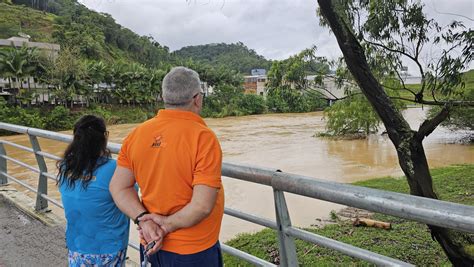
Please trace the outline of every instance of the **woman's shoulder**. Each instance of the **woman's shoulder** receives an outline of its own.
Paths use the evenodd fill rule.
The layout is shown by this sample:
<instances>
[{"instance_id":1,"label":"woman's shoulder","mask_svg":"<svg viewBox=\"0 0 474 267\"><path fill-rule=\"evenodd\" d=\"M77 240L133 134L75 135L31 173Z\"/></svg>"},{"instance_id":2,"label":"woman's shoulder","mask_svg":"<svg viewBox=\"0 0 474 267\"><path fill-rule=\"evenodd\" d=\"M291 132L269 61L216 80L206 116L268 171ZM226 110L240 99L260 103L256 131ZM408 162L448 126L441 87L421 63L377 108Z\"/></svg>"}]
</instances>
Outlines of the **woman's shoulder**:
<instances>
[{"instance_id":1,"label":"woman's shoulder","mask_svg":"<svg viewBox=\"0 0 474 267\"><path fill-rule=\"evenodd\" d=\"M107 164L116 165L116 159L110 158L108 158L107 161L106 165Z\"/></svg>"},{"instance_id":2,"label":"woman's shoulder","mask_svg":"<svg viewBox=\"0 0 474 267\"><path fill-rule=\"evenodd\" d=\"M96 170L101 171L110 171L110 170L114 171L116 167L116 160L112 158L108 158L104 159L101 160L103 160L102 164L100 164L99 168Z\"/></svg>"}]
</instances>

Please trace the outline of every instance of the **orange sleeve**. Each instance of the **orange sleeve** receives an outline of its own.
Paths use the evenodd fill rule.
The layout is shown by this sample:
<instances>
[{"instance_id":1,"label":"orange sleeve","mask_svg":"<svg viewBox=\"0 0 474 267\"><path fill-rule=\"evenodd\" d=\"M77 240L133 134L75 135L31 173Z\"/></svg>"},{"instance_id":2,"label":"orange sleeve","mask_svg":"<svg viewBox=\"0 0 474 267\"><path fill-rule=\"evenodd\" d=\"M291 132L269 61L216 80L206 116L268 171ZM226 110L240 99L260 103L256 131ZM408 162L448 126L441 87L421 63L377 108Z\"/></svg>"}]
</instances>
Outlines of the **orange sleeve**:
<instances>
[{"instance_id":1,"label":"orange sleeve","mask_svg":"<svg viewBox=\"0 0 474 267\"><path fill-rule=\"evenodd\" d=\"M221 188L222 186L221 176L222 158L222 153L220 145L214 133L210 131L201 134L199 138L197 158L196 165L193 174L193 179L192 186L199 184L208 186L216 188Z\"/></svg>"},{"instance_id":2,"label":"orange sleeve","mask_svg":"<svg viewBox=\"0 0 474 267\"><path fill-rule=\"evenodd\" d=\"M118 155L117 161L117 165L123 167L130 169L132 169L132 165L128 155L128 148L129 140L131 136L131 134L129 134L124 140L121 147L120 151Z\"/></svg>"}]
</instances>

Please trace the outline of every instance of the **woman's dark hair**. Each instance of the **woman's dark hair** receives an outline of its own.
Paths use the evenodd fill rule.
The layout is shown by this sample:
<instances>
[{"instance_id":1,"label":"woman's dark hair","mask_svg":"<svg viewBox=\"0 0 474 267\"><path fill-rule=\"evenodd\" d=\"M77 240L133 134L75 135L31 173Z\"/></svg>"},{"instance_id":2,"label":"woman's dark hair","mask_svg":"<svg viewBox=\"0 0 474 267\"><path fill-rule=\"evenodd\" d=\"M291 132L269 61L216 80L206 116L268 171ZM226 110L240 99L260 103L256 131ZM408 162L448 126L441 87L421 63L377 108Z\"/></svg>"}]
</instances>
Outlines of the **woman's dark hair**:
<instances>
[{"instance_id":1,"label":"woman's dark hair","mask_svg":"<svg viewBox=\"0 0 474 267\"><path fill-rule=\"evenodd\" d=\"M76 180L81 180L85 190L93 177L93 172L99 167L105 164L110 157L110 151L106 148L107 144L107 138L108 134L104 120L102 118L91 115L85 115L75 123L73 131L73 141L67 148L64 153L63 159L57 162L58 171L58 177L57 184L61 185L65 183L69 188L74 188Z\"/></svg>"}]
</instances>

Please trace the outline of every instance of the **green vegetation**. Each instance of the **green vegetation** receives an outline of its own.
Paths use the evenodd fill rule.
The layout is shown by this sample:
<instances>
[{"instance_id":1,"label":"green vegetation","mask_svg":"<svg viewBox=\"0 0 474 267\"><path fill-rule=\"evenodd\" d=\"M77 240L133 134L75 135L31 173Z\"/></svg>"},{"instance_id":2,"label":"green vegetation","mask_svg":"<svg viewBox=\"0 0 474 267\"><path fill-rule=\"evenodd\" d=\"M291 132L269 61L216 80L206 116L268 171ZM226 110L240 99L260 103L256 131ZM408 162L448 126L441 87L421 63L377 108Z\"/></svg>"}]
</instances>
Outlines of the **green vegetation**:
<instances>
[{"instance_id":1,"label":"green vegetation","mask_svg":"<svg viewBox=\"0 0 474 267\"><path fill-rule=\"evenodd\" d=\"M241 87L236 87L225 84L217 85L212 95L205 97L202 114L205 117L216 117L237 116L257 114L261 114L267 112L266 100L261 96L244 94Z\"/></svg>"},{"instance_id":2,"label":"green vegetation","mask_svg":"<svg viewBox=\"0 0 474 267\"><path fill-rule=\"evenodd\" d=\"M326 128L326 132L317 134L320 136L326 137L347 138L362 138L366 137L370 134L378 131L381 121L379 116L365 97L356 89L346 98L338 101L331 106L326 108L324 113L327 120ZM400 84L397 79L385 79L384 85L393 88L398 88ZM398 110L404 109L406 102L399 100L394 100L394 104ZM398 97L399 90L386 90L390 97Z\"/></svg>"},{"instance_id":3,"label":"green vegetation","mask_svg":"<svg viewBox=\"0 0 474 267\"><path fill-rule=\"evenodd\" d=\"M219 67L225 67L247 75L250 74L251 69L263 68L268 70L270 68L271 62L267 60L262 56L257 54L254 50L247 48L243 43L239 42L234 44L227 44L223 43L217 44L212 44L193 46L184 47L174 52L173 54L181 58L186 59L190 58L197 62Z\"/></svg>"},{"instance_id":4,"label":"green vegetation","mask_svg":"<svg viewBox=\"0 0 474 267\"><path fill-rule=\"evenodd\" d=\"M298 90L292 89L286 86L282 86L270 90L267 97L267 101L268 109L274 112L282 113L291 112L308 112L320 110L327 106L326 100L317 95L308 93L304 93Z\"/></svg>"},{"instance_id":5,"label":"green vegetation","mask_svg":"<svg viewBox=\"0 0 474 267\"><path fill-rule=\"evenodd\" d=\"M450 112L450 116L445 120L440 124L455 130L458 129L465 129L474 130L474 107L466 105L464 106L462 105L457 107L453 107ZM467 101L474 101L474 70L470 70L462 74L462 80L463 86L459 86L454 92L458 98ZM441 111L441 107L435 107L430 109L428 117L432 118ZM470 140L471 143L474 142L474 135L471 135Z\"/></svg>"},{"instance_id":6,"label":"green vegetation","mask_svg":"<svg viewBox=\"0 0 474 267\"><path fill-rule=\"evenodd\" d=\"M62 106L33 108L26 109L18 107L13 107L7 106L5 102L0 98L0 122L9 123L55 131L66 130L72 129L74 122L83 115L88 114L93 114L103 117L108 125L127 123L137 123L142 122L156 115L156 110L136 107L122 107L110 105L104 105L100 106L94 105L88 108L73 110L72 111ZM6 135L11 134L10 132L0 131L0 135Z\"/></svg>"},{"instance_id":7,"label":"green vegetation","mask_svg":"<svg viewBox=\"0 0 474 267\"><path fill-rule=\"evenodd\" d=\"M136 107L146 112L155 108L156 103L160 101L162 79L172 66L183 65L196 70L204 82L213 89L214 93L205 99L204 117L238 116L271 112L306 112L321 109L326 105L325 101L313 95L304 93L299 87L293 88L285 86L272 91L267 99L260 96L243 94L243 74L254 68L269 68L272 63L240 42L235 44L215 44L190 47L186 47L172 54L149 36L139 36L116 23L110 15L95 12L74 0L40 0L36 1L14 0L0 3L0 25L9 31L0 31L0 38L8 38L22 32L30 35L32 41L57 43L62 46L58 57L52 57L36 49L7 47L0 49L0 76L9 81L8 89L13 95L4 106L8 108L9 115L16 116L17 123L54 130L64 129L74 121L64 122L51 120L45 121L29 118L35 115L43 116L44 110L56 110L55 106L65 106L72 115L78 113L78 106L86 111L93 107L117 105L123 108ZM313 50L309 50L284 62L285 69L280 71L287 73L290 82L304 79L304 75L322 69L328 70L327 64L316 62ZM40 91L47 95L48 102L36 104L30 111L32 104L41 98ZM63 114L66 110L58 108L56 114ZM121 120L113 115L112 123ZM29 107L27 111L10 112ZM32 87L30 77L36 81ZM299 60L304 60L303 64L299 64ZM299 73L302 66L304 73Z\"/></svg>"},{"instance_id":8,"label":"green vegetation","mask_svg":"<svg viewBox=\"0 0 474 267\"><path fill-rule=\"evenodd\" d=\"M327 126L327 131L316 135L327 137L347 137L360 138L378 130L380 119L368 102L358 91L357 94L337 102L333 105L325 109L325 115L328 121ZM474 129L474 108L467 106L451 107L450 116L440 124L454 130L461 129ZM454 91L458 98L467 101L474 101L474 70L470 70L462 74L463 85L459 85ZM392 89L386 89L387 94L391 97L399 97L409 99L414 96L408 91L402 89L400 84L393 79L390 81L385 81L384 86ZM441 111L442 106L433 106L429 108L428 117L432 118ZM414 103L406 100L395 99L394 102L398 109L402 109L407 105ZM434 97L430 95L424 98L429 101L443 100L443 96L437 92ZM410 84L405 87L416 92L421 89L421 84ZM474 143L474 135L466 140Z\"/></svg>"},{"instance_id":9,"label":"green vegetation","mask_svg":"<svg viewBox=\"0 0 474 267\"><path fill-rule=\"evenodd\" d=\"M431 237L426 225L390 216L379 214L373 214L373 219L392 223L392 230L385 230L368 227L354 227L351 222L337 220L334 224L327 225L321 228L309 228L305 230L378 253L422 266L451 266L451 265L441 248ZM436 190L442 200L474 206L474 165L456 165L432 170L433 179ZM301 266L369 266L369 264L341 254L300 240L296 240L298 259ZM227 242L227 244L274 263L278 256L278 243L276 233L272 230L267 229L253 234L243 234ZM409 194L409 188L404 177L398 178L387 177L354 183L355 185ZM231 266L252 266L229 255L224 255L225 264Z\"/></svg>"},{"instance_id":10,"label":"green vegetation","mask_svg":"<svg viewBox=\"0 0 474 267\"><path fill-rule=\"evenodd\" d=\"M329 67L323 58L316 57L316 47L312 47L301 52L285 60L273 62L268 75L267 89L268 91L267 101L269 110L276 112L306 112L319 110L327 105L326 100L322 95L311 89L312 85L319 84L317 80L322 81L322 76L329 73ZM314 81L310 81L306 76L314 74L318 77Z\"/></svg>"},{"instance_id":11,"label":"green vegetation","mask_svg":"<svg viewBox=\"0 0 474 267\"><path fill-rule=\"evenodd\" d=\"M326 127L328 130L326 134L333 136L337 136L359 134L363 134L366 136L377 131L380 121L380 119L368 102L366 98L361 95L357 95L337 102L333 105L325 110L325 115L328 120Z\"/></svg>"},{"instance_id":12,"label":"green vegetation","mask_svg":"<svg viewBox=\"0 0 474 267\"><path fill-rule=\"evenodd\" d=\"M53 14L46 13L36 10L20 6L3 3L0 2L0 39L6 39L13 36L17 36L20 31L31 36L32 40L39 42L50 42L53 40L52 35L54 28L54 21L57 16Z\"/></svg>"},{"instance_id":13,"label":"green vegetation","mask_svg":"<svg viewBox=\"0 0 474 267\"><path fill-rule=\"evenodd\" d=\"M109 14L94 12L75 0L43 0L39 1L19 0L14 0L10 10L0 11L0 14L4 12L13 11L15 15L6 27L13 25L13 27L4 34L17 35L21 27L21 31L30 34L35 41L35 34L45 36L43 40L60 44L63 47L73 47L78 50L81 57L86 59L114 61L119 60L130 60L154 67L170 60L168 48L161 45L150 36L140 36L116 23ZM53 19L44 30L35 21L50 20ZM29 18L24 16L29 13L37 14L38 18ZM40 19L42 13L45 19ZM17 5L25 5L23 7ZM45 11L40 12L35 10Z\"/></svg>"}]
</instances>

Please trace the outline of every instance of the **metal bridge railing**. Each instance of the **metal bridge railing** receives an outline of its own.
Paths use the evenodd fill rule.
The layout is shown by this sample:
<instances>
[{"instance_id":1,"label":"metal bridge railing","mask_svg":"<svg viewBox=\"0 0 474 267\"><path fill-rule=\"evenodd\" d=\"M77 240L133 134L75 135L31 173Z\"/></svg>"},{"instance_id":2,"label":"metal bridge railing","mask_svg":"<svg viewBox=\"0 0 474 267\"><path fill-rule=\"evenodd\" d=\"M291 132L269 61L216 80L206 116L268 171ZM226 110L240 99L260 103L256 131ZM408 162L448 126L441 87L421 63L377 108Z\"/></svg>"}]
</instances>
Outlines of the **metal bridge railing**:
<instances>
[{"instance_id":1,"label":"metal bridge railing","mask_svg":"<svg viewBox=\"0 0 474 267\"><path fill-rule=\"evenodd\" d=\"M231 216L276 230L279 242L280 266L298 266L297 254L293 238L301 239L377 265L400 266L412 266L411 264L315 234L296 228L292 226L285 199L285 192L368 210L398 217L423 223L467 232L474 233L474 207L437 200L339 183L274 170L228 163L223 163L222 170L222 176L269 186L273 188L274 201L276 214L276 221L274 221L233 209L225 208L224 214ZM64 134L0 122L0 129L28 135L32 146L31 148L0 139L0 185L6 184L9 179L25 187L37 195L35 208L38 212L47 209L48 201L57 206L63 208L58 201L48 197L47 179L55 179L54 175L49 174L44 159L60 160L60 158L41 150L37 137L69 143L72 141L72 136ZM39 174L38 184L36 189L7 173L7 160ZM38 168L29 165L7 155L4 145L12 146L33 153L36 158ZM222 249L225 253L235 256L258 266L275 266L275 265L247 253L223 244ZM108 147L112 153L118 153L121 145L109 142ZM138 244L129 243L132 248L138 249Z\"/></svg>"}]
</instances>

